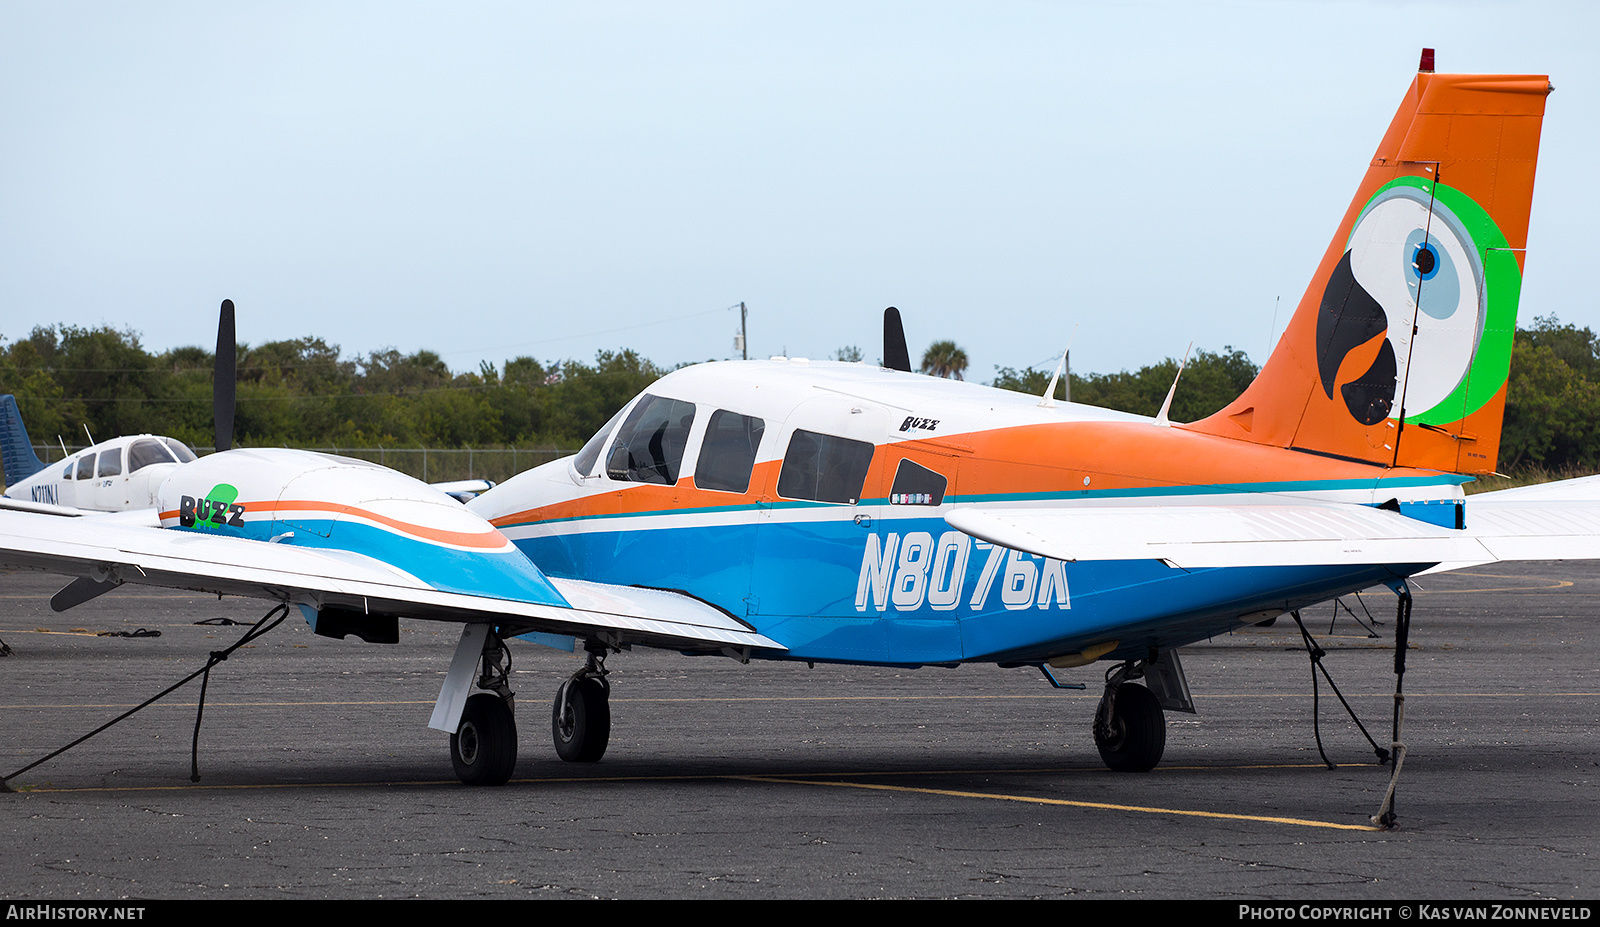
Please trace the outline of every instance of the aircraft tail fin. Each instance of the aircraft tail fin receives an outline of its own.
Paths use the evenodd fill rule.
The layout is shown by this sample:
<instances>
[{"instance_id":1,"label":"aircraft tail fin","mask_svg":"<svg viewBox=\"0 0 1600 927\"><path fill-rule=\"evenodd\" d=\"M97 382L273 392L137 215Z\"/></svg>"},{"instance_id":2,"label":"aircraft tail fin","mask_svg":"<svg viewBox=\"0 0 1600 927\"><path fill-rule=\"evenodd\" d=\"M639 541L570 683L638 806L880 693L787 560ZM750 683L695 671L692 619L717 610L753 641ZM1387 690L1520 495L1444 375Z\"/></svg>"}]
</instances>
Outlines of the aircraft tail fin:
<instances>
[{"instance_id":1,"label":"aircraft tail fin","mask_svg":"<svg viewBox=\"0 0 1600 927\"><path fill-rule=\"evenodd\" d=\"M14 396L10 394L0 395L0 464L6 484L13 485L44 469L45 465L33 451Z\"/></svg>"},{"instance_id":2,"label":"aircraft tail fin","mask_svg":"<svg viewBox=\"0 0 1600 927\"><path fill-rule=\"evenodd\" d=\"M1431 50L1425 50L1422 69L1408 90L1288 327L1254 383L1231 405L1189 428L1207 433L1392 466L1428 468L1460 473L1492 473L1496 465L1542 118L1551 86L1546 76L1434 74Z\"/></svg>"}]
</instances>

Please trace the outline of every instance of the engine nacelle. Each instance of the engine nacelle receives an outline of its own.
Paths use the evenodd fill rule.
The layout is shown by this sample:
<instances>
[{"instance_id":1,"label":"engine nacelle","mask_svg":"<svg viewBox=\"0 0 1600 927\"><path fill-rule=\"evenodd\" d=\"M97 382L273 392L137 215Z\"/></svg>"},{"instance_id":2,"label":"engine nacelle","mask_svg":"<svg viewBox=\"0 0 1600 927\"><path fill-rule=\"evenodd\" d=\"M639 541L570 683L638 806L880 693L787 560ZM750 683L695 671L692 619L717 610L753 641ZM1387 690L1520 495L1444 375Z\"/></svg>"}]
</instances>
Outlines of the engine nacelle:
<instances>
[{"instance_id":1,"label":"engine nacelle","mask_svg":"<svg viewBox=\"0 0 1600 927\"><path fill-rule=\"evenodd\" d=\"M229 450L177 467L156 492L162 527L358 554L383 563L392 570L444 591L561 605L567 604L542 573L491 524L430 485L370 462L297 450L268 448Z\"/></svg>"}]
</instances>

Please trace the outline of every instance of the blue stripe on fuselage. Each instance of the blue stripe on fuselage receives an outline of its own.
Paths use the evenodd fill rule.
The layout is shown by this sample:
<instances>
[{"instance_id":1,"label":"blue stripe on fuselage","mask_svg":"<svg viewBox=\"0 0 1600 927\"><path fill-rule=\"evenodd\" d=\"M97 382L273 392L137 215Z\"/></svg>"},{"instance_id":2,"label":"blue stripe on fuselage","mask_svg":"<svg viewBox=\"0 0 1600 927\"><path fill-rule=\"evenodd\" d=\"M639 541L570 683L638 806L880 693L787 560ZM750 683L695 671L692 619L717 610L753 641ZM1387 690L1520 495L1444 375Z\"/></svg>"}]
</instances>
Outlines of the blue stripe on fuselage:
<instances>
[{"instance_id":1,"label":"blue stripe on fuselage","mask_svg":"<svg viewBox=\"0 0 1600 927\"><path fill-rule=\"evenodd\" d=\"M1396 578L1421 567L1278 567L1178 570L1153 560L1064 563L992 546L950 529L940 517L880 517L866 526L850 520L785 521L781 513L751 508L715 525L582 532L514 538L516 545L551 574L615 584L682 590L746 619L763 634L785 645L793 659L898 664L940 663L967 660L1037 660L1111 638L1122 642L1118 652L1187 643L1238 627L1239 616L1272 608L1295 608Z\"/></svg>"}]
</instances>

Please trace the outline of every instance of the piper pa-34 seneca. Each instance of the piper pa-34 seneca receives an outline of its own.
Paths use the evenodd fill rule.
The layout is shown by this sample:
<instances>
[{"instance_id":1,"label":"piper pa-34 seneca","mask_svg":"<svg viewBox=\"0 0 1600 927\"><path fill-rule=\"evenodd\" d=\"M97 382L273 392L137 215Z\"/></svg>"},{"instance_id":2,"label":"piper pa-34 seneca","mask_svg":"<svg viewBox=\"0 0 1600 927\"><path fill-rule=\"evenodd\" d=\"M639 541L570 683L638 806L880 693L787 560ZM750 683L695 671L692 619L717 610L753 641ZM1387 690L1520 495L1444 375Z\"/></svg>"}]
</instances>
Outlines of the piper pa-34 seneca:
<instances>
[{"instance_id":1,"label":"piper pa-34 seneca","mask_svg":"<svg viewBox=\"0 0 1600 927\"><path fill-rule=\"evenodd\" d=\"M57 596L64 608L128 581L252 596L300 607L319 633L394 642L398 617L458 622L465 627L429 726L450 732L454 767L464 783L501 784L512 775L517 752L505 642L519 636L587 651L587 663L558 689L550 721L558 754L570 761L599 760L610 736L606 657L638 645L738 658L893 665L980 663L1059 670L1106 660L1108 684L1092 725L1101 756L1113 770L1150 770L1165 746L1163 709L1191 709L1177 654L1183 645L1381 583L1408 599L1404 579L1420 572L1502 560L1600 556L1600 487L1586 479L1466 497L1460 486L1496 463L1547 77L1434 74L1427 54L1276 351L1243 396L1207 420L1184 425L910 373L897 315L886 321L885 367L785 359L701 364L670 373L628 404L575 456L523 473L462 506L419 482L364 462L283 449L227 450L175 468L158 489L160 529L19 511L0 512L0 562L79 576Z\"/></svg>"}]
</instances>

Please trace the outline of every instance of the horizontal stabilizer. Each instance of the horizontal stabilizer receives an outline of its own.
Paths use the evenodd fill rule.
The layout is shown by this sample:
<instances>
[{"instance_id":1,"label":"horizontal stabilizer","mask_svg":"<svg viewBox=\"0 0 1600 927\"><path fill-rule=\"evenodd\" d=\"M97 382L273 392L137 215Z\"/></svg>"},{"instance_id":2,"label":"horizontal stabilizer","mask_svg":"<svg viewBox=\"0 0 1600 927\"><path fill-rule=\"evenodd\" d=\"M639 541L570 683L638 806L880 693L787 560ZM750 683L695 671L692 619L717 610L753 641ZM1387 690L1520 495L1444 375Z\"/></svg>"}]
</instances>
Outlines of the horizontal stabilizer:
<instances>
[{"instance_id":1,"label":"horizontal stabilizer","mask_svg":"<svg viewBox=\"0 0 1600 927\"><path fill-rule=\"evenodd\" d=\"M1440 527L1371 506L1300 499L1231 505L1075 506L1020 508L961 506L946 514L946 521L954 528L985 541L1062 561L1160 560L1179 568L1435 563L1445 561L1483 561L1495 558L1469 533Z\"/></svg>"},{"instance_id":2,"label":"horizontal stabilizer","mask_svg":"<svg viewBox=\"0 0 1600 927\"><path fill-rule=\"evenodd\" d=\"M1600 559L1600 475L1472 495L1468 498L1467 530L1498 560Z\"/></svg>"}]
</instances>

